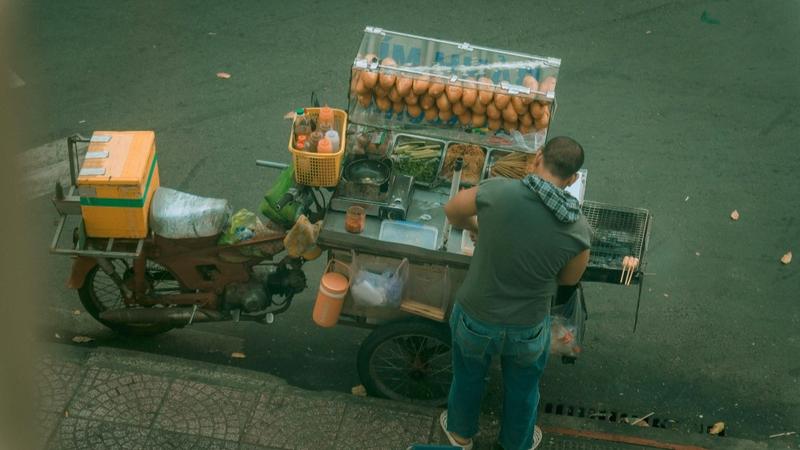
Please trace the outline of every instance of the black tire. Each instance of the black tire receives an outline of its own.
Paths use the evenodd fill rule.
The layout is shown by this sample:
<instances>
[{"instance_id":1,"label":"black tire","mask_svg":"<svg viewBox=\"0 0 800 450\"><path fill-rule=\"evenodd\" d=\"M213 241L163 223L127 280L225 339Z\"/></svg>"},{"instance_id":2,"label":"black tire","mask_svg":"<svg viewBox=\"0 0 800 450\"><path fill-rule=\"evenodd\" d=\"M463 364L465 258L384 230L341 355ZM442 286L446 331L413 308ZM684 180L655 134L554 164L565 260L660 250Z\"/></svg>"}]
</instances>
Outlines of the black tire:
<instances>
[{"instance_id":1,"label":"black tire","mask_svg":"<svg viewBox=\"0 0 800 450\"><path fill-rule=\"evenodd\" d=\"M122 293L110 277L96 265L87 275L82 286L78 290L80 300L87 312L96 320L112 330L121 334L137 336L151 336L166 332L172 329L173 325L153 323L133 324L122 324L105 321L100 318L100 313L107 310L126 307ZM119 260L110 261L121 278L128 276L123 262Z\"/></svg>"},{"instance_id":2,"label":"black tire","mask_svg":"<svg viewBox=\"0 0 800 450\"><path fill-rule=\"evenodd\" d=\"M359 376L369 395L431 406L441 406L447 403L447 397L452 379L451 337L449 327L445 324L422 319L409 319L378 326L363 342L359 349L357 361Z\"/></svg>"}]
</instances>

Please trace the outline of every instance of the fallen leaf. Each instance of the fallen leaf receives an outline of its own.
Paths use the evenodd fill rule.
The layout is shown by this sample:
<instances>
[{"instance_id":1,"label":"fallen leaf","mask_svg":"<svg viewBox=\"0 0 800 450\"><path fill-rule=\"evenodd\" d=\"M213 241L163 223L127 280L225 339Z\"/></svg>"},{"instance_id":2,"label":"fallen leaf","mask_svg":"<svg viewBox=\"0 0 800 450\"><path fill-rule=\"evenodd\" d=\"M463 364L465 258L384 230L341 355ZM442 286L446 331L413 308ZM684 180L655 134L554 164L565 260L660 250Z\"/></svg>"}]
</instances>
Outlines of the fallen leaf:
<instances>
[{"instance_id":1,"label":"fallen leaf","mask_svg":"<svg viewBox=\"0 0 800 450\"><path fill-rule=\"evenodd\" d=\"M90 337L86 336L74 336L72 339L73 342L78 343L86 343L94 341L94 339Z\"/></svg>"},{"instance_id":2,"label":"fallen leaf","mask_svg":"<svg viewBox=\"0 0 800 450\"><path fill-rule=\"evenodd\" d=\"M81 314L81 311L77 309L72 311L73 315L77 316Z\"/></svg>"},{"instance_id":3,"label":"fallen leaf","mask_svg":"<svg viewBox=\"0 0 800 450\"><path fill-rule=\"evenodd\" d=\"M357 396L364 397L368 396L365 387L362 385L356 385L358 386L354 386L351 390L352 395Z\"/></svg>"},{"instance_id":4,"label":"fallen leaf","mask_svg":"<svg viewBox=\"0 0 800 450\"><path fill-rule=\"evenodd\" d=\"M695 252L695 255L699 257L701 254L700 252Z\"/></svg>"},{"instance_id":5,"label":"fallen leaf","mask_svg":"<svg viewBox=\"0 0 800 450\"><path fill-rule=\"evenodd\" d=\"M246 354L242 352L232 352L231 355L232 358L242 359L246 358Z\"/></svg>"},{"instance_id":6,"label":"fallen leaf","mask_svg":"<svg viewBox=\"0 0 800 450\"><path fill-rule=\"evenodd\" d=\"M784 265L788 265L792 260L792 253L793 252L789 251L783 255L780 260Z\"/></svg>"},{"instance_id":7,"label":"fallen leaf","mask_svg":"<svg viewBox=\"0 0 800 450\"><path fill-rule=\"evenodd\" d=\"M723 422L716 422L709 430L709 434L714 435L718 435L724 431L725 429L725 423Z\"/></svg>"},{"instance_id":8,"label":"fallen leaf","mask_svg":"<svg viewBox=\"0 0 800 450\"><path fill-rule=\"evenodd\" d=\"M733 210L730 215L730 218L734 221L738 221L740 217L738 210Z\"/></svg>"},{"instance_id":9,"label":"fallen leaf","mask_svg":"<svg viewBox=\"0 0 800 450\"><path fill-rule=\"evenodd\" d=\"M68 410L65 410L64 413L64 417L68 418L69 417L69 413Z\"/></svg>"},{"instance_id":10,"label":"fallen leaf","mask_svg":"<svg viewBox=\"0 0 800 450\"><path fill-rule=\"evenodd\" d=\"M54 336L57 339L61 339L61 335L57 333L55 333Z\"/></svg>"},{"instance_id":11,"label":"fallen leaf","mask_svg":"<svg viewBox=\"0 0 800 450\"><path fill-rule=\"evenodd\" d=\"M222 79L227 79L231 78L231 74L226 72L219 72L215 75L219 78Z\"/></svg>"},{"instance_id":12,"label":"fallen leaf","mask_svg":"<svg viewBox=\"0 0 800 450\"><path fill-rule=\"evenodd\" d=\"M289 111L282 117L286 120L290 120L294 121L294 120L296 117L296 112L294 111Z\"/></svg>"}]
</instances>

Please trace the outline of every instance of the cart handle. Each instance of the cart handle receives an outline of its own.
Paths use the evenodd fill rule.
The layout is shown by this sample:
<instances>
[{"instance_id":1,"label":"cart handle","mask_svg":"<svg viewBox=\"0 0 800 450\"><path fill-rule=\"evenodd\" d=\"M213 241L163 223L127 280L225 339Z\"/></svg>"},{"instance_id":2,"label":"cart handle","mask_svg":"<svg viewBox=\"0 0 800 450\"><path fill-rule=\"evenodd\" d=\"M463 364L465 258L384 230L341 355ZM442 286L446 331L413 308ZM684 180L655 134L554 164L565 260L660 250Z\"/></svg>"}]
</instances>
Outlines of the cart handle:
<instances>
[{"instance_id":1,"label":"cart handle","mask_svg":"<svg viewBox=\"0 0 800 450\"><path fill-rule=\"evenodd\" d=\"M287 168L290 166L287 164L276 162L265 160L256 160L256 165L260 167L264 167L278 169L282 170Z\"/></svg>"}]
</instances>

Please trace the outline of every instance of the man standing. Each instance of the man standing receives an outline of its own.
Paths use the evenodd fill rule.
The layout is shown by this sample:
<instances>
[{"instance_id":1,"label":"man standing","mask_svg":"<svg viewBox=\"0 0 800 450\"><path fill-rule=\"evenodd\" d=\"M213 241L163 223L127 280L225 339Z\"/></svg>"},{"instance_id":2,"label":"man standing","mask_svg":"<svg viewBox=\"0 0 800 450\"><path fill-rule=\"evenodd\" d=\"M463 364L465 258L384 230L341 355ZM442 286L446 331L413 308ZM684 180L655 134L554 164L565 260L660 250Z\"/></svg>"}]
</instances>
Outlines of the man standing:
<instances>
[{"instance_id":1,"label":"man standing","mask_svg":"<svg viewBox=\"0 0 800 450\"><path fill-rule=\"evenodd\" d=\"M484 181L477 187L461 191L445 207L445 212L452 225L479 236L466 279L456 294L456 301L450 319L452 334L453 380L448 401L448 410L442 413L440 422L451 444L470 450L476 433L487 372L495 355L501 359L504 388L503 416L499 440L504 450L525 450L537 448L542 438L540 427L535 426L539 399L539 381L547 362L550 338L550 306L554 295L572 295L588 263L591 229L581 211L578 201L563 190L574 182L584 160L583 148L570 137L555 137L535 155L533 173L522 180L495 178Z\"/></svg>"}]
</instances>

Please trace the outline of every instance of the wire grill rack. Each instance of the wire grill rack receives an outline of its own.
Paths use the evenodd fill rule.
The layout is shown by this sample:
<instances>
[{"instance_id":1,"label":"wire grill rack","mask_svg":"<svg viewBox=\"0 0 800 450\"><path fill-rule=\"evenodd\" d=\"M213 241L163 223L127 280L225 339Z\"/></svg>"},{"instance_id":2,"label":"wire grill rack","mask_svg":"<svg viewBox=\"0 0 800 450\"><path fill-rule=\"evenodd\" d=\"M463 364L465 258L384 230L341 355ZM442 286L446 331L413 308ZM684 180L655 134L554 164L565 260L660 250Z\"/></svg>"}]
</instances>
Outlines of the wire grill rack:
<instances>
[{"instance_id":1,"label":"wire grill rack","mask_svg":"<svg viewBox=\"0 0 800 450\"><path fill-rule=\"evenodd\" d=\"M631 208L590 201L586 200L582 206L583 212L594 232L592 239L589 266L593 267L616 270L621 270L623 258L628 255L638 257L643 266L649 232L650 213L647 209Z\"/></svg>"}]
</instances>

